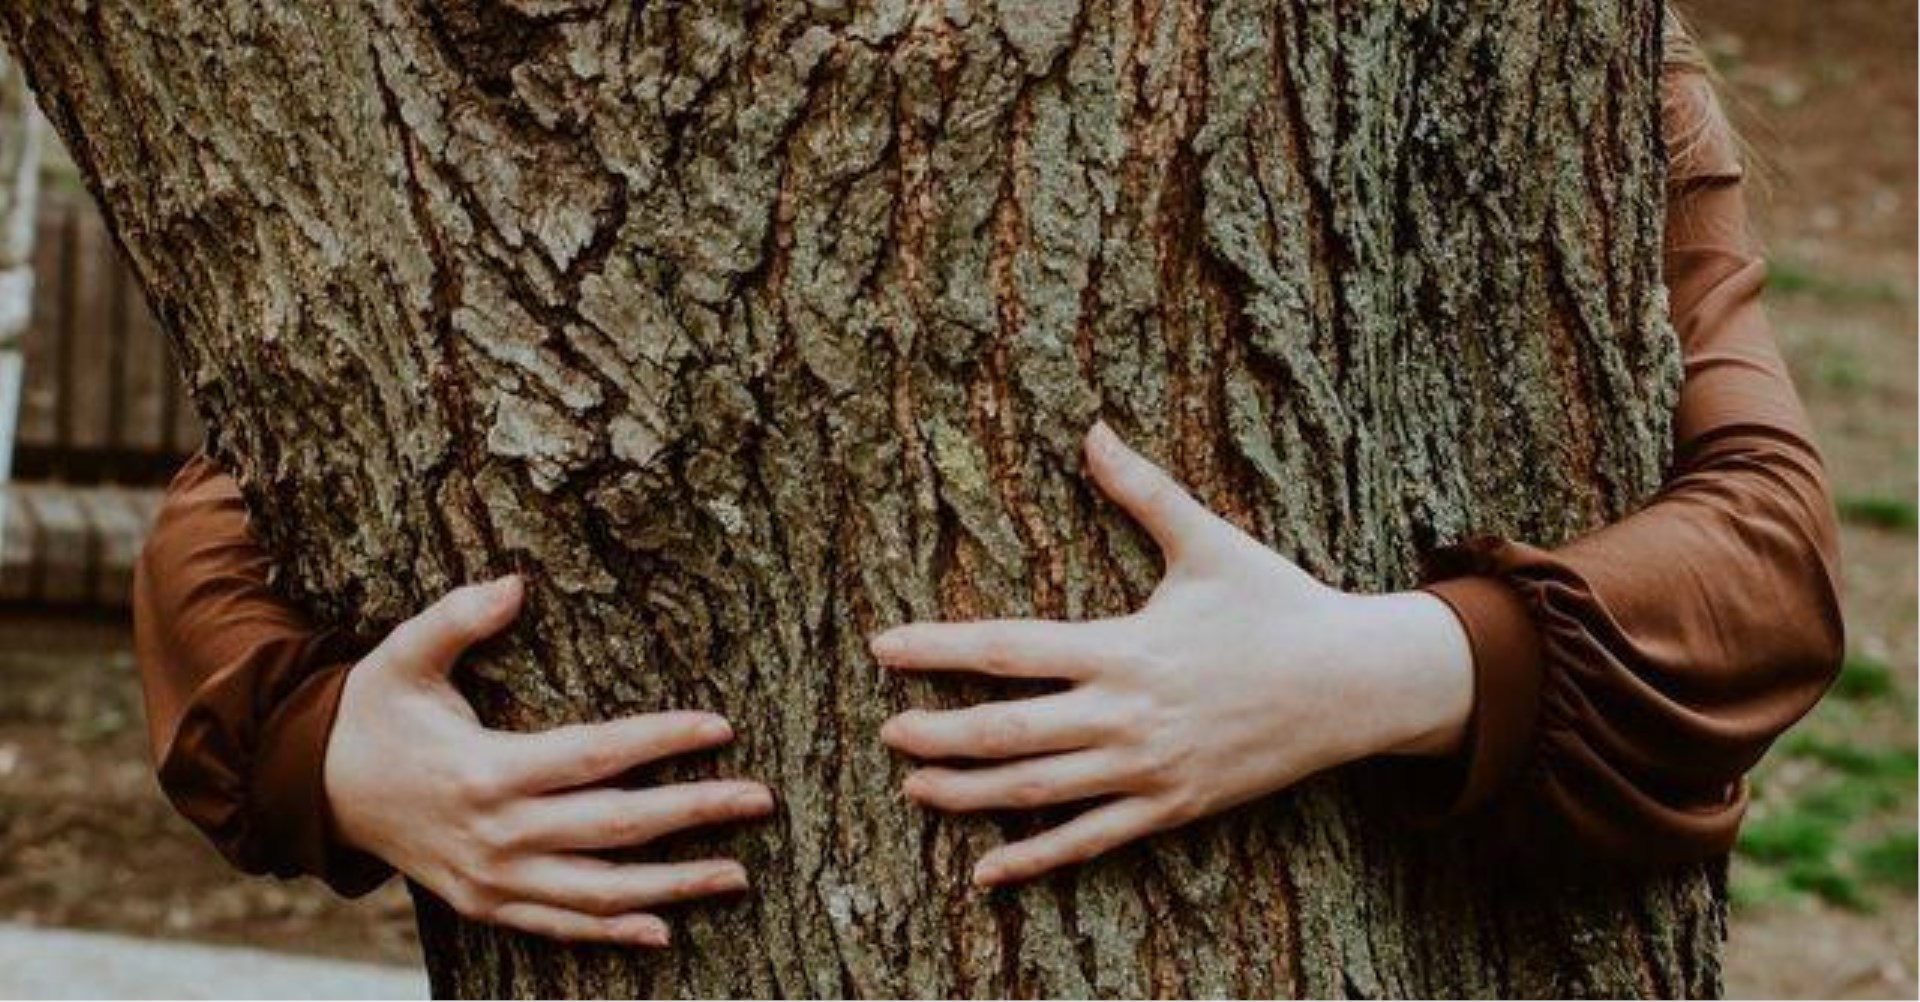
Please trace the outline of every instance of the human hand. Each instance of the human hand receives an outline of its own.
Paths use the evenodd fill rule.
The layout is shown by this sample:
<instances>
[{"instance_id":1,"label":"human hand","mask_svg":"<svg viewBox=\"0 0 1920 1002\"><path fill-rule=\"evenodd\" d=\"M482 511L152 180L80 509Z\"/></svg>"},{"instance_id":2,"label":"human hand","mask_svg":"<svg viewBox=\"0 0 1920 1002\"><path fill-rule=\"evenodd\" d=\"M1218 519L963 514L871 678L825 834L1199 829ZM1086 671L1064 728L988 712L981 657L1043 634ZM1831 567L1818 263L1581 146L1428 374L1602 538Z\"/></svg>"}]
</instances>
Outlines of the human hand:
<instances>
[{"instance_id":1,"label":"human hand","mask_svg":"<svg viewBox=\"0 0 1920 1002\"><path fill-rule=\"evenodd\" d=\"M1164 577L1144 607L1128 616L1087 622L1003 621L907 624L874 636L871 651L887 667L911 671L964 671L1071 683L1063 692L942 712L909 710L887 721L880 735L889 746L916 758L973 762L920 768L906 779L905 793L920 804L951 812L1033 808L1084 801L1100 801L1058 827L989 852L975 865L974 881L987 886L1021 881L1278 790L1323 769L1381 752L1441 753L1457 745L1472 703L1471 656L1463 629L1446 605L1428 594L1354 595L1330 588L1196 502L1175 481L1100 425L1087 436L1087 462L1095 482L1150 533L1165 555Z\"/></svg>"},{"instance_id":2,"label":"human hand","mask_svg":"<svg viewBox=\"0 0 1920 1002\"><path fill-rule=\"evenodd\" d=\"M449 677L465 649L500 630L518 614L525 588L518 577L453 590L424 612L398 627L348 674L324 762L324 783L335 827L344 843L379 856L471 918L557 939L666 946L669 926L648 908L747 888L745 868L731 860L666 863L616 863L594 857L592 851L640 845L683 829L767 815L774 804L770 791L759 783L721 779L633 790L591 786L636 766L725 743L733 736L724 718L701 712L664 712L526 734L485 729Z\"/></svg>"}]
</instances>

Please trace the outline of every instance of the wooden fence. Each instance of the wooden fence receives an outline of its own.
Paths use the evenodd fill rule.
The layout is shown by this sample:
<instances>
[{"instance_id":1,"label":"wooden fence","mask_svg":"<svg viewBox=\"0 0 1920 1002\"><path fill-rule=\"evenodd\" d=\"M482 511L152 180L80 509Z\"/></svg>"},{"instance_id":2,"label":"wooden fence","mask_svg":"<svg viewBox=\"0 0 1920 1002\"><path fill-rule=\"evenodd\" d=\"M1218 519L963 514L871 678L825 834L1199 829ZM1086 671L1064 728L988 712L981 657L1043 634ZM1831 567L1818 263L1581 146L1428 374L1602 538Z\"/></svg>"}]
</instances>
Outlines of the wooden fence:
<instances>
[{"instance_id":1,"label":"wooden fence","mask_svg":"<svg viewBox=\"0 0 1920 1002\"><path fill-rule=\"evenodd\" d=\"M35 249L35 289L32 317L18 349L22 367L11 481L0 485L0 604L117 607L125 603L134 563L158 502L160 485L199 445L202 429L181 388L169 347L97 212L83 197L50 195L40 208Z\"/></svg>"},{"instance_id":2,"label":"wooden fence","mask_svg":"<svg viewBox=\"0 0 1920 1002\"><path fill-rule=\"evenodd\" d=\"M76 196L50 196L41 205L35 249L36 282L32 318L21 345L24 367L14 460L14 479L82 483L113 482L137 484L159 482L200 444L201 429L180 385L165 336L152 319L141 292L91 203Z\"/></svg>"}]
</instances>

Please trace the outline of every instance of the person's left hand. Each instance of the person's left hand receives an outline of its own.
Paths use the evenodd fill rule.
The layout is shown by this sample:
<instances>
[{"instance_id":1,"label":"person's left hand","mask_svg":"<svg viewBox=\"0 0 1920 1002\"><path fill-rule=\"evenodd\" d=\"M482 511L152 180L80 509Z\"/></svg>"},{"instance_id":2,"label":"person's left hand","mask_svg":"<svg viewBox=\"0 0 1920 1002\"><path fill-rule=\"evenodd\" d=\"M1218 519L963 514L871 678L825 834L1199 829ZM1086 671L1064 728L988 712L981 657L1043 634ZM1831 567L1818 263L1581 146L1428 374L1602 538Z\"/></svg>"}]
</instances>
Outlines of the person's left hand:
<instances>
[{"instance_id":1,"label":"person's left hand","mask_svg":"<svg viewBox=\"0 0 1920 1002\"><path fill-rule=\"evenodd\" d=\"M1149 531L1166 558L1166 575L1145 606L1129 616L1087 622L1007 621L907 624L873 637L871 652L891 669L966 672L1071 682L1063 692L942 712L910 710L886 721L882 741L920 759L973 761L921 768L907 776L904 792L918 803L951 812L1022 809L1085 801L1099 801L1061 826L991 851L977 863L972 879L985 886L1019 882L1289 786L1316 771L1381 752L1442 753L1457 744L1471 704L1471 658L1463 628L1445 604L1429 594L1351 595L1329 588L1207 509L1101 424L1086 439L1087 462L1095 482Z\"/></svg>"}]
</instances>

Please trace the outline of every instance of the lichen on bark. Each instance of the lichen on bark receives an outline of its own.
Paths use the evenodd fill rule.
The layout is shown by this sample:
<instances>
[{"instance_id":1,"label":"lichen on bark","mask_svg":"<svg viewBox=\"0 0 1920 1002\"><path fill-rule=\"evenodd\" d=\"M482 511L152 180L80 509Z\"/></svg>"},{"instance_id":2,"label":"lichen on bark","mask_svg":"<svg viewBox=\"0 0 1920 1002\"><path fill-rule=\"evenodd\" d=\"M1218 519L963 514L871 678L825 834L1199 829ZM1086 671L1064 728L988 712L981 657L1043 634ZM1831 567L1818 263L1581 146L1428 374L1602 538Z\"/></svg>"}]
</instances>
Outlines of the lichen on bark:
<instances>
[{"instance_id":1,"label":"lichen on bark","mask_svg":"<svg viewBox=\"0 0 1920 1002\"><path fill-rule=\"evenodd\" d=\"M1677 369L1657 268L1663 171L1657 136L1658 4L1143 0L598 5L564 0L0 3L0 17L176 344L220 459L237 475L292 592L330 619L377 632L457 582L520 569L533 583L524 622L474 665L473 697L492 723L521 728L678 705L718 709L737 721L738 747L692 769L755 774L781 791L776 821L724 840L755 872L752 897L679 915L679 948L660 955L563 948L459 923L427 900L422 921L436 988L456 994L914 995L1462 995L1707 994L1717 990L1721 898L1706 874L1513 873L1472 853L1473 829L1417 833L1340 775L1016 892L968 891L970 861L1027 821L932 819L904 805L876 726L900 706L954 698L876 671L862 638L908 617L1117 614L1152 589L1157 556L1081 477L1078 435L1103 415L1229 517L1331 581L1357 588L1405 587L1427 548L1478 531L1552 543L1626 510L1658 484Z\"/></svg>"}]
</instances>

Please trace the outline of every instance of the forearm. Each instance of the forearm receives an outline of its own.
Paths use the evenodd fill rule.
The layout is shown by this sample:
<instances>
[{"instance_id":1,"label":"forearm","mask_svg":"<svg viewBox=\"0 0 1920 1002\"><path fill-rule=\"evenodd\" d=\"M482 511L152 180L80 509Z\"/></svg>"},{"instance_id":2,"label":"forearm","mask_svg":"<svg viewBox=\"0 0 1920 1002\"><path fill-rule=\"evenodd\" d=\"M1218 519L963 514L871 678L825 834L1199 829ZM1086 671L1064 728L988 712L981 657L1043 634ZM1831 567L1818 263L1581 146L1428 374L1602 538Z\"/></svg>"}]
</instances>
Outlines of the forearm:
<instances>
[{"instance_id":1,"label":"forearm","mask_svg":"<svg viewBox=\"0 0 1920 1002\"><path fill-rule=\"evenodd\" d=\"M236 485L207 459L198 456L172 483L140 560L133 592L136 652L159 783L182 814L201 828L220 851L244 871L284 876L319 875L345 894L363 892L383 880L386 871L377 861L339 845L329 834L321 768L350 652L311 624L267 585L268 558L249 533Z\"/></svg>"},{"instance_id":2,"label":"forearm","mask_svg":"<svg viewBox=\"0 0 1920 1002\"><path fill-rule=\"evenodd\" d=\"M1438 596L1421 590L1353 598L1356 649L1379 665L1378 675L1383 684L1356 704L1357 721L1372 736L1367 754L1434 756L1455 754L1465 739L1475 702L1475 674L1472 648L1462 620Z\"/></svg>"}]
</instances>

